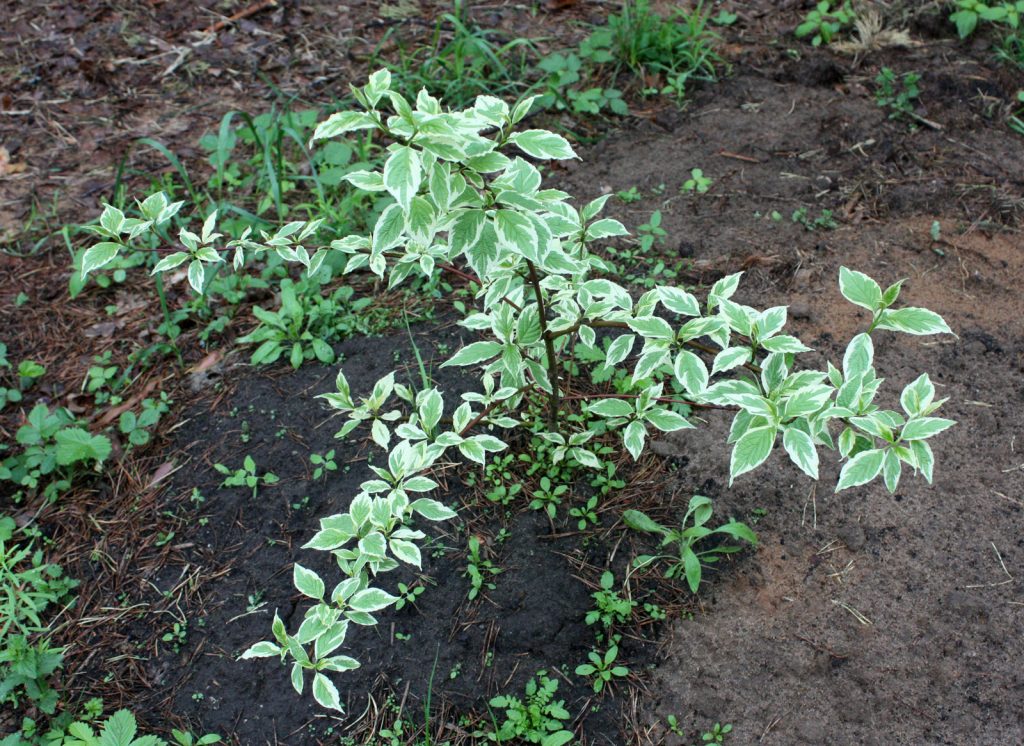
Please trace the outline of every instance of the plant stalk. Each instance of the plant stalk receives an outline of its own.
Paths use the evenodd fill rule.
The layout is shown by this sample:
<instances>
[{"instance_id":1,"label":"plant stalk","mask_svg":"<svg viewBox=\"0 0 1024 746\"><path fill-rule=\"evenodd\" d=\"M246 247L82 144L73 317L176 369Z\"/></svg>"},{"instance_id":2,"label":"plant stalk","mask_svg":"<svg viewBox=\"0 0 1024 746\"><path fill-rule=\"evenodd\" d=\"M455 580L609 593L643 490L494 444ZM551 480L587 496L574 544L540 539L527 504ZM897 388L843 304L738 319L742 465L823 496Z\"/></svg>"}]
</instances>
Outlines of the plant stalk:
<instances>
[{"instance_id":1,"label":"plant stalk","mask_svg":"<svg viewBox=\"0 0 1024 746\"><path fill-rule=\"evenodd\" d=\"M555 337L548 330L545 305L542 290L536 268L532 261L526 260L529 273L529 281L533 287L535 298L538 305L538 311L542 337L545 343L549 384L551 388L549 399L548 425L553 432L558 432L559 404L560 396L558 379L557 360L555 353L554 342Z\"/></svg>"}]
</instances>

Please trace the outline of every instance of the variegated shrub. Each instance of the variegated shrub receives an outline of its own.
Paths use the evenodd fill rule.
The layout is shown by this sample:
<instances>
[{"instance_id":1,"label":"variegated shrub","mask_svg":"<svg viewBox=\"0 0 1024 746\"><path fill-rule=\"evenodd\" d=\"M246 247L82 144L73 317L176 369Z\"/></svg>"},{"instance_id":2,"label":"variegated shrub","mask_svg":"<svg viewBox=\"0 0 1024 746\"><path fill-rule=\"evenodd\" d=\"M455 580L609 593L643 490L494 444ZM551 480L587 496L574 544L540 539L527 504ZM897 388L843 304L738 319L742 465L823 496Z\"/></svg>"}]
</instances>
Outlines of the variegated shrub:
<instances>
[{"instance_id":1,"label":"variegated shrub","mask_svg":"<svg viewBox=\"0 0 1024 746\"><path fill-rule=\"evenodd\" d=\"M348 416L339 438L365 424L373 441L388 452L386 466L374 466L346 513L327 517L305 547L334 554L343 578L331 588L314 571L295 565L295 587L314 602L293 636L275 616L272 641L257 643L242 656L291 659L294 687L302 692L306 671L312 672L312 694L323 705L340 710L339 694L327 674L357 667L357 660L339 653L350 625L374 625L374 615L399 599L378 585L378 576L404 563L420 566L418 519L446 520L456 513L429 496L438 486L428 473L450 451L478 463L507 446L494 432L528 426L556 445L556 458L571 457L584 466L601 466L594 450L608 432L616 433L634 459L644 450L648 430L675 431L693 427L684 404L732 409L730 482L765 462L777 444L808 477L818 478L820 448L837 450L843 464L836 490L860 486L880 476L891 492L907 466L931 482L934 458L927 440L954 423L932 415L941 404L926 373L902 390L900 413L874 403L883 380L876 375L871 333L884 330L919 335L951 332L939 315L920 308L894 308L902 283L883 289L866 275L843 268L838 279L843 296L872 313L871 328L851 339L840 365L817 370L798 367L796 357L810 349L785 331L786 306L757 310L736 301L740 273L719 279L702 302L683 288L662 286L636 297L613 276L610 265L591 250L596 242L628 234L620 221L599 217L607 196L575 208L564 191L543 187L541 172L531 161L577 157L564 137L539 129L516 129L531 110L531 98L511 106L496 98L481 95L471 109L450 112L424 91L411 103L390 88L390 74L382 69L353 94L362 108L335 114L318 126L313 141L373 130L389 147L382 170L349 173L350 184L391 198L369 235L348 235L319 248L307 249L325 229L318 221L290 223L275 233L222 240L212 213L198 235L181 229L182 249L160 260L154 273L187 264L190 284L202 293L208 265L222 263L230 250L237 271L259 252L272 251L316 274L329 251L347 254L345 272L370 271L393 287L410 278L450 271L477 283L476 306L460 323L480 338L463 346L444 364L481 370L479 392L466 394L446 418L443 394L434 388L414 392L386 375L364 399L354 397L342 372L325 402ZM141 218L129 218L108 206L96 230L105 239L85 253L83 272L102 266L135 239L170 219L181 205L156 194L140 204ZM594 397L570 393L563 375L566 362L626 371L615 391ZM587 424L570 426L563 414L572 406ZM542 422L528 415L542 401Z\"/></svg>"}]
</instances>

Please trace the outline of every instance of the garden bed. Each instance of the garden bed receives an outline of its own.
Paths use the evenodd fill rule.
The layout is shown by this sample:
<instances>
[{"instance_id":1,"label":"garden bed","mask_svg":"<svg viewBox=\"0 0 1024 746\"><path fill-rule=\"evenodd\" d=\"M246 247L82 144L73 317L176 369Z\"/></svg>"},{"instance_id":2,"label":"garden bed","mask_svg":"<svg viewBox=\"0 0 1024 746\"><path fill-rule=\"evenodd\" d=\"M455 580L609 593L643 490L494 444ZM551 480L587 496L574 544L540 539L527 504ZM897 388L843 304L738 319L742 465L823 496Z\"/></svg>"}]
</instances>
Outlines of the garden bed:
<instances>
[{"instance_id":1,"label":"garden bed","mask_svg":"<svg viewBox=\"0 0 1024 746\"><path fill-rule=\"evenodd\" d=\"M368 473L366 440L332 438L341 423L316 396L334 389L335 366L251 368L242 354L227 353L203 374L173 374L176 425L77 499L46 510L41 520L67 573L82 580L80 601L68 616L68 690L131 707L154 728L178 718L240 744L360 743L400 718L411 733L426 727L434 742L469 743L490 728L487 702L497 694L521 695L529 678L547 670L583 743L689 743L717 722L733 724L726 743L1012 743L1024 738L1020 576L1024 562L1021 434L1024 423L1024 242L1024 149L1021 138L990 117L992 100L1008 101L1024 79L920 16L911 29L922 45L849 55L770 41L780 21L750 8L738 28L726 31L732 75L692 92L686 109L656 106L579 152L582 160L550 168L550 183L584 201L636 187L637 201L612 198L607 211L633 229L660 209L665 236L641 256L625 242L612 245L640 291L644 282L706 287L731 272L746 272L736 300L757 307L789 304L790 331L813 349L806 362L839 361L850 337L865 329L871 317L842 300L836 283L840 265L861 270L885 285L907 277L900 301L938 311L958 336L924 337L876 333L876 358L892 392L929 370L957 426L936 439L935 484L905 475L894 495L877 482L833 495L839 465L824 459L821 483L811 483L778 450L765 467L729 483L728 413L696 410L699 429L656 435L639 463L622 453L613 460L625 486L601 502L595 521L581 531L567 509L585 504L594 488L582 477L573 482L553 521L521 500L502 507L488 501L463 462L439 469L443 503L461 507L458 520L431 525L422 576L402 570L394 580L427 588L415 602L348 637L361 669L334 676L348 715L338 720L290 688L287 669L270 660L237 662L237 655L268 634L275 609L293 630L305 606L292 586L292 562L313 566L330 582L332 567L301 548L325 515L344 511ZM651 549L650 540L622 524L622 512L633 507L666 522L679 519L694 493L713 498L717 517L743 520L758 532L760 544L714 566L697 595L649 570L635 574L627 591L638 604L633 623L621 627L620 657L630 673L599 695L574 670L596 643L584 617L606 568L621 582L633 557ZM128 297L94 289L74 302L65 300L66 257L48 250L25 260L3 255L0 336L20 356L42 359L61 382L43 393L52 402L68 403L95 348L78 336L110 301L132 309L97 337L110 349L146 327L146 313ZM334 348L357 395L391 370L412 386L419 382L418 353L438 388L455 395L474 384L439 364L471 336L442 303L436 316L378 336L348 339ZM112 143L142 134L189 144L233 103L207 68L196 90L179 89L177 102L136 101L153 127L119 132ZM921 115L937 128L890 119L869 92L881 66L921 73ZM97 150L86 147L58 153L76 199L90 204L112 184L112 168L89 165ZM500 574L471 602L465 569L468 537L476 535ZM280 480L257 488L224 487L215 463L237 470L246 455ZM44 139L7 128L3 138L24 137L12 156L40 183ZM49 84L76 99L106 81L78 68ZM317 97L320 61L286 67L282 81ZM81 18L85 37L108 29L115 11L99 7ZM338 469L314 480L309 455L333 451ZM707 194L679 191L696 167L714 180ZM231 36L259 41L259 14ZM12 200L25 198L31 181L22 177L6 186ZM309 8L273 16L275 23L301 24ZM515 30L529 21L510 10L496 20ZM521 437L510 441L515 457L534 448ZM641 612L645 601L668 613L663 621ZM219 98L198 118L181 111ZM14 310L19 291L33 302ZM4 428L17 427L8 408Z\"/></svg>"}]
</instances>

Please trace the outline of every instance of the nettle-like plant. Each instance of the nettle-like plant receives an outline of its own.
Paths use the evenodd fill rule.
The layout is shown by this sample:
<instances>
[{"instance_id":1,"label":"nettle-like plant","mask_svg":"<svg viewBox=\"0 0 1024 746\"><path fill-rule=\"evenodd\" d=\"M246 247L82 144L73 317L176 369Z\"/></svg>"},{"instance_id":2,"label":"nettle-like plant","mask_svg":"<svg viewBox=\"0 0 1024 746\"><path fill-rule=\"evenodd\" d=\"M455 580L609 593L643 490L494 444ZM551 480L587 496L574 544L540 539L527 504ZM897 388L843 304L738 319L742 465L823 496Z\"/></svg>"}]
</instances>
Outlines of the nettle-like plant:
<instances>
[{"instance_id":1,"label":"nettle-like plant","mask_svg":"<svg viewBox=\"0 0 1024 746\"><path fill-rule=\"evenodd\" d=\"M482 338L464 345L444 364L481 370L481 385L445 416L446 400L436 387L415 392L386 375L365 398L355 398L343 373L338 373L337 390L322 397L347 417L339 438L366 424L373 442L388 452L386 465L375 466L345 513L326 517L305 548L332 553L343 577L331 590L316 572L296 564L295 587L314 602L294 636L275 615L272 641L257 642L242 658L278 656L292 662L292 683L301 694L306 670L313 673L313 697L328 708L341 709L338 691L326 674L356 668L357 660L338 653L351 625L375 625L375 614L400 600L378 585L378 577L403 563L421 566L419 522L454 518L454 510L427 496L439 486L428 474L453 449L477 464L508 446L494 432L524 427L553 444L553 459L571 459L583 467L602 468L596 452L617 434L634 460L643 452L649 427L665 432L694 427L687 416L692 406L732 409L730 482L763 463L780 440L788 457L811 478L818 478L819 448L837 449L844 463L836 489L854 488L880 476L893 491L905 465L931 480L934 457L926 440L954 423L931 415L941 405L926 374L902 391L902 414L874 403L882 381L876 374L871 332L888 330L920 335L950 332L938 314L919 308L894 308L902 282L883 289L866 275L843 268L839 280L843 296L872 313L870 329L852 338L840 365L821 370L797 369L796 356L810 349L783 331L788 315L784 305L759 311L734 300L741 274L727 275L714 284L703 304L681 287L659 286L635 298L612 274L610 264L592 251L595 242L628 234L618 220L598 217L608 197L597 198L578 210L562 190L543 188L541 172L529 161L577 157L564 137L540 129L515 130L531 109L530 97L512 107L497 98L481 95L470 109L449 112L424 91L411 103L390 88L391 74L382 69L352 93L362 109L334 114L315 129L314 141L372 130L390 144L382 171L354 171L345 178L355 187L391 197L370 235L348 235L314 251L303 247L323 230L318 221L290 223L274 233L223 241L209 215L199 235L182 230L184 248L159 262L156 273L187 263L192 287L202 290L205 264L223 262L222 252L233 250L236 269L254 253L272 251L316 273L328 251L345 253L345 272L370 271L393 287L414 276L433 280L440 271L471 280L478 304L460 323ZM101 265L148 228L108 207L100 221L106 240L83 255L83 272ZM573 394L563 373L567 368L602 370L616 384L605 394ZM141 205L142 221L157 225L175 208L154 195Z\"/></svg>"}]
</instances>

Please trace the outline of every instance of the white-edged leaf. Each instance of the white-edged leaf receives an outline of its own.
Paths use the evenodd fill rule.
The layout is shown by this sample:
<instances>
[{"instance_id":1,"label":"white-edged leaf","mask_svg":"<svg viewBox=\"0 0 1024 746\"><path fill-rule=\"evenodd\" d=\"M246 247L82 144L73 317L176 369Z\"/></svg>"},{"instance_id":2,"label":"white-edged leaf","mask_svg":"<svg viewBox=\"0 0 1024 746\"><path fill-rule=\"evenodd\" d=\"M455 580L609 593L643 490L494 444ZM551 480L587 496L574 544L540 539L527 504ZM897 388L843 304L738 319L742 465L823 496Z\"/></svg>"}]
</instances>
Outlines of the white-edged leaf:
<instances>
[{"instance_id":1,"label":"white-edged leaf","mask_svg":"<svg viewBox=\"0 0 1024 746\"><path fill-rule=\"evenodd\" d=\"M577 157L570 144L564 137L548 131L535 129L514 133L509 138L509 142L515 145L532 157L539 159L552 159L563 160Z\"/></svg>"},{"instance_id":2,"label":"white-edged leaf","mask_svg":"<svg viewBox=\"0 0 1024 746\"><path fill-rule=\"evenodd\" d=\"M721 350L714 359L712 368L711 375L727 371L745 364L751 360L751 348L739 346L737 347L731 347Z\"/></svg>"},{"instance_id":3,"label":"white-edged leaf","mask_svg":"<svg viewBox=\"0 0 1024 746\"><path fill-rule=\"evenodd\" d=\"M205 274L205 269L203 263L197 259L193 259L189 265L187 274L189 283L196 293L202 294L204 286Z\"/></svg>"},{"instance_id":4,"label":"white-edged leaf","mask_svg":"<svg viewBox=\"0 0 1024 746\"><path fill-rule=\"evenodd\" d=\"M344 711L340 702L339 693L335 685L322 673L316 672L313 679L312 690L315 699L322 706L340 712Z\"/></svg>"},{"instance_id":5,"label":"white-edged leaf","mask_svg":"<svg viewBox=\"0 0 1024 746\"><path fill-rule=\"evenodd\" d=\"M81 272L83 277L92 271L106 265L116 257L121 247L121 243L111 242L102 242L94 245L85 251L82 257L82 265Z\"/></svg>"},{"instance_id":6,"label":"white-edged leaf","mask_svg":"<svg viewBox=\"0 0 1024 746\"><path fill-rule=\"evenodd\" d=\"M776 429L772 426L748 429L736 442L733 448L730 461L730 486L736 477L755 468L765 461L771 453L776 435Z\"/></svg>"},{"instance_id":7,"label":"white-edged leaf","mask_svg":"<svg viewBox=\"0 0 1024 746\"><path fill-rule=\"evenodd\" d=\"M239 660L245 660L259 658L272 657L281 653L281 647L272 642L266 641L262 641L256 643L239 656Z\"/></svg>"},{"instance_id":8,"label":"white-edged leaf","mask_svg":"<svg viewBox=\"0 0 1024 746\"><path fill-rule=\"evenodd\" d=\"M877 282L865 274L858 271L851 270L841 266L839 276L839 284L842 295L850 302L871 311L879 309L882 305L882 291Z\"/></svg>"},{"instance_id":9,"label":"white-edged leaf","mask_svg":"<svg viewBox=\"0 0 1024 746\"><path fill-rule=\"evenodd\" d=\"M846 381L862 375L872 366L874 351L871 337L866 333L860 333L851 340L844 355L843 364L843 374Z\"/></svg>"},{"instance_id":10,"label":"white-edged leaf","mask_svg":"<svg viewBox=\"0 0 1024 746\"><path fill-rule=\"evenodd\" d=\"M504 348L502 344L495 342L481 341L469 344L462 348L448 360L443 363L441 367L474 365L493 358L501 353Z\"/></svg>"},{"instance_id":11,"label":"white-edged leaf","mask_svg":"<svg viewBox=\"0 0 1024 746\"><path fill-rule=\"evenodd\" d=\"M676 287L666 286L659 286L656 288L660 302L669 310L682 315L695 317L700 316L700 306L695 296L688 292Z\"/></svg>"},{"instance_id":12,"label":"white-edged leaf","mask_svg":"<svg viewBox=\"0 0 1024 746\"><path fill-rule=\"evenodd\" d=\"M311 143L323 139L334 137L349 132L374 128L378 126L376 121L369 113L353 111L344 111L333 114L317 126L311 139Z\"/></svg>"},{"instance_id":13,"label":"white-edged leaf","mask_svg":"<svg viewBox=\"0 0 1024 746\"><path fill-rule=\"evenodd\" d=\"M849 488L865 484L876 478L881 471L885 457L885 451L878 449L870 449L858 453L845 464L842 470L835 491L837 492Z\"/></svg>"},{"instance_id":14,"label":"white-edged leaf","mask_svg":"<svg viewBox=\"0 0 1024 746\"><path fill-rule=\"evenodd\" d=\"M427 498L422 498L411 502L410 509L428 520L435 521L447 520L456 517L457 513L438 501Z\"/></svg>"},{"instance_id":15,"label":"white-edged leaf","mask_svg":"<svg viewBox=\"0 0 1024 746\"><path fill-rule=\"evenodd\" d=\"M917 417L909 420L903 428L900 435L900 439L910 441L927 439L947 429L955 424L955 421L943 418L931 417Z\"/></svg>"},{"instance_id":16,"label":"white-edged leaf","mask_svg":"<svg viewBox=\"0 0 1024 746\"><path fill-rule=\"evenodd\" d=\"M783 437L783 445L791 460L804 472L813 479L818 479L818 471L819 459L817 451L811 438L806 432L795 427L786 427Z\"/></svg>"},{"instance_id":17,"label":"white-edged leaf","mask_svg":"<svg viewBox=\"0 0 1024 746\"><path fill-rule=\"evenodd\" d=\"M391 153L384 165L383 178L385 187L404 211L408 212L412 199L418 191L422 177L422 171L420 157L413 148L406 146L400 146Z\"/></svg>"},{"instance_id":18,"label":"white-edged leaf","mask_svg":"<svg viewBox=\"0 0 1024 746\"><path fill-rule=\"evenodd\" d=\"M876 328L897 331L913 335L952 334L952 332L940 315L927 309L909 307L895 310L887 309L881 313Z\"/></svg>"},{"instance_id":19,"label":"white-edged leaf","mask_svg":"<svg viewBox=\"0 0 1024 746\"><path fill-rule=\"evenodd\" d=\"M674 366L675 377L679 382L690 394L697 395L703 393L707 388L709 376L704 362L695 354L686 350L681 350L677 355Z\"/></svg>"},{"instance_id":20,"label":"white-edged leaf","mask_svg":"<svg viewBox=\"0 0 1024 746\"><path fill-rule=\"evenodd\" d=\"M646 438L646 429L643 423L639 421L632 421L626 427L623 433L623 441L625 446L635 461L639 458L643 450Z\"/></svg>"},{"instance_id":21,"label":"white-edged leaf","mask_svg":"<svg viewBox=\"0 0 1024 746\"><path fill-rule=\"evenodd\" d=\"M635 340L635 335L631 334L624 334L617 337L609 346L606 356L605 363L609 366L616 366L628 357L633 347Z\"/></svg>"},{"instance_id":22,"label":"white-edged leaf","mask_svg":"<svg viewBox=\"0 0 1024 746\"><path fill-rule=\"evenodd\" d=\"M322 600L325 592L325 586L323 581L317 573L302 566L296 562L293 568L293 582L296 589L304 595L318 600Z\"/></svg>"},{"instance_id":23,"label":"white-edged leaf","mask_svg":"<svg viewBox=\"0 0 1024 746\"><path fill-rule=\"evenodd\" d=\"M398 598L381 589L371 587L357 593L352 596L348 601L349 607L357 611L366 612L371 612L383 609L391 605L396 602Z\"/></svg>"}]
</instances>

